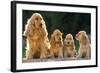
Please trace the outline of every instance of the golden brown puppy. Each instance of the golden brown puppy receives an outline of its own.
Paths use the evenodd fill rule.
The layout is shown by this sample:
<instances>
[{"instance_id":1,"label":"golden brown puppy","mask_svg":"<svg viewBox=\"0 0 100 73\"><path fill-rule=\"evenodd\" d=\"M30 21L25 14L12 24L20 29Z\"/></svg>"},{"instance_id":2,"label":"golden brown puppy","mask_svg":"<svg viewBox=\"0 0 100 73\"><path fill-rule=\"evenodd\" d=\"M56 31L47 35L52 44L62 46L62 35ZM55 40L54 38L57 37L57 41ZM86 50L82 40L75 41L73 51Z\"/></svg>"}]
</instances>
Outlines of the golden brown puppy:
<instances>
[{"instance_id":1,"label":"golden brown puppy","mask_svg":"<svg viewBox=\"0 0 100 73\"><path fill-rule=\"evenodd\" d=\"M91 54L91 49L89 39L85 31L81 31L77 33L76 36L76 40L79 40L80 46L79 51L78 54L79 52L79 57L82 58L90 58Z\"/></svg>"},{"instance_id":2,"label":"golden brown puppy","mask_svg":"<svg viewBox=\"0 0 100 73\"><path fill-rule=\"evenodd\" d=\"M42 15L38 13L34 13L27 22L27 24L25 26L25 30L23 35L26 36L26 57L27 59L31 59L36 57L41 58L47 58L47 54L48 54L47 50L50 48L50 44L48 38L48 33L47 33L45 21L43 19Z\"/></svg>"},{"instance_id":3,"label":"golden brown puppy","mask_svg":"<svg viewBox=\"0 0 100 73\"><path fill-rule=\"evenodd\" d=\"M50 42L51 46L50 51L52 58L57 58L55 57L59 58L62 58L63 56L63 43L62 34L60 30L56 29L51 36L51 38Z\"/></svg>"},{"instance_id":4,"label":"golden brown puppy","mask_svg":"<svg viewBox=\"0 0 100 73\"><path fill-rule=\"evenodd\" d=\"M64 57L72 58L76 57L76 53L74 41L73 36L71 34L67 34L64 40Z\"/></svg>"}]
</instances>

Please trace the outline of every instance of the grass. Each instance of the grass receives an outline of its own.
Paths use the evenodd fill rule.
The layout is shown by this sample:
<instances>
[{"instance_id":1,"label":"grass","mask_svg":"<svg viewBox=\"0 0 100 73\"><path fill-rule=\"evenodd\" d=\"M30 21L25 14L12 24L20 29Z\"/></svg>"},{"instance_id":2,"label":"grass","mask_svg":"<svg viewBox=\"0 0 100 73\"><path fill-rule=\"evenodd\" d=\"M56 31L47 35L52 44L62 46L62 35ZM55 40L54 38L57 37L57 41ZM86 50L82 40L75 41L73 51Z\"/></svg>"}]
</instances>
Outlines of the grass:
<instances>
[{"instance_id":1,"label":"grass","mask_svg":"<svg viewBox=\"0 0 100 73\"><path fill-rule=\"evenodd\" d=\"M79 41L75 40L75 48L78 53L79 47Z\"/></svg>"}]
</instances>

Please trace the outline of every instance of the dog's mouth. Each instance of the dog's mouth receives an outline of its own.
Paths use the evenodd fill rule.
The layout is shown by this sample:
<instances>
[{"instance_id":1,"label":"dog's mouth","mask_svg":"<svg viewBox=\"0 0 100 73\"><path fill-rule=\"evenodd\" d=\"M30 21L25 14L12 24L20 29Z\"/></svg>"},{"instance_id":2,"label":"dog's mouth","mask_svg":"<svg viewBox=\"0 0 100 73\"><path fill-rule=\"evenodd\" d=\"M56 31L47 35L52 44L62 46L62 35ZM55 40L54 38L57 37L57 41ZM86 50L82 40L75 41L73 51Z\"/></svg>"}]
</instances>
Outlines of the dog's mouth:
<instances>
[{"instance_id":1,"label":"dog's mouth","mask_svg":"<svg viewBox=\"0 0 100 73\"><path fill-rule=\"evenodd\" d=\"M42 25L42 23L39 23L35 25L36 28L39 29L37 28L42 28L43 23Z\"/></svg>"},{"instance_id":2,"label":"dog's mouth","mask_svg":"<svg viewBox=\"0 0 100 73\"><path fill-rule=\"evenodd\" d=\"M58 37L56 38L55 39L56 43L57 42L61 41L61 39L62 38Z\"/></svg>"},{"instance_id":3,"label":"dog's mouth","mask_svg":"<svg viewBox=\"0 0 100 73\"><path fill-rule=\"evenodd\" d=\"M66 45L70 45L68 46L73 45L71 44L73 43L68 41L66 44Z\"/></svg>"},{"instance_id":4,"label":"dog's mouth","mask_svg":"<svg viewBox=\"0 0 100 73\"><path fill-rule=\"evenodd\" d=\"M65 44L67 46L71 46L72 45L72 41L65 41L64 45Z\"/></svg>"}]
</instances>

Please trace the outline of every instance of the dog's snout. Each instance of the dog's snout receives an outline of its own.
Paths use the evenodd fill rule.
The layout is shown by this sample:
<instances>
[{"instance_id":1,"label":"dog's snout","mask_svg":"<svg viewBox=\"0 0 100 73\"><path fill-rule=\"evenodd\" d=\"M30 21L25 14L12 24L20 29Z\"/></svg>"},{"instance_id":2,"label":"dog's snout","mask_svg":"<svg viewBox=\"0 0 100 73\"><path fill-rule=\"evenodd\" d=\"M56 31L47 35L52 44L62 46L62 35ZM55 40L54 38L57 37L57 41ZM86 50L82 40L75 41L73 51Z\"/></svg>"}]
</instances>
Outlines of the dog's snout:
<instances>
[{"instance_id":1,"label":"dog's snout","mask_svg":"<svg viewBox=\"0 0 100 73\"><path fill-rule=\"evenodd\" d=\"M39 26L42 27L42 23L41 22Z\"/></svg>"},{"instance_id":2,"label":"dog's snout","mask_svg":"<svg viewBox=\"0 0 100 73\"><path fill-rule=\"evenodd\" d=\"M39 24L42 25L42 24L43 23Z\"/></svg>"}]
</instances>

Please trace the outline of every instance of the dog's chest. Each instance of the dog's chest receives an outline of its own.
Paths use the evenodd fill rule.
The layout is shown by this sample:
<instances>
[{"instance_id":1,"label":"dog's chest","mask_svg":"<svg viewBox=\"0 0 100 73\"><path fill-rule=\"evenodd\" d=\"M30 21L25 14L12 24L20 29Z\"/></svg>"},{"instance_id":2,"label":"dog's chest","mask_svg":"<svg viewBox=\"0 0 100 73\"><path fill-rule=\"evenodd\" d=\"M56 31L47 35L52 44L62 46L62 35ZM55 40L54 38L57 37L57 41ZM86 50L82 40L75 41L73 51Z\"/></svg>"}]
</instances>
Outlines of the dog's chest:
<instances>
[{"instance_id":1,"label":"dog's chest","mask_svg":"<svg viewBox=\"0 0 100 73\"><path fill-rule=\"evenodd\" d=\"M40 30L35 29L33 32L33 40L40 40L44 38L42 31Z\"/></svg>"},{"instance_id":2,"label":"dog's chest","mask_svg":"<svg viewBox=\"0 0 100 73\"><path fill-rule=\"evenodd\" d=\"M55 48L59 48L63 45L61 43L55 43Z\"/></svg>"},{"instance_id":3,"label":"dog's chest","mask_svg":"<svg viewBox=\"0 0 100 73\"><path fill-rule=\"evenodd\" d=\"M73 51L74 47L69 45L68 45L64 47L66 48L65 49L68 51Z\"/></svg>"}]
</instances>

